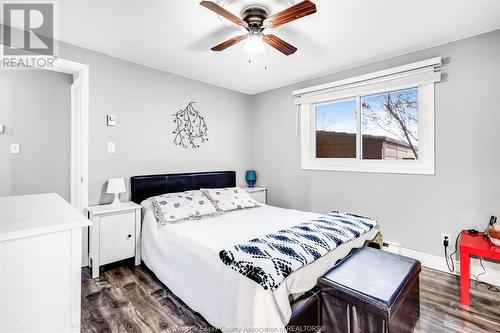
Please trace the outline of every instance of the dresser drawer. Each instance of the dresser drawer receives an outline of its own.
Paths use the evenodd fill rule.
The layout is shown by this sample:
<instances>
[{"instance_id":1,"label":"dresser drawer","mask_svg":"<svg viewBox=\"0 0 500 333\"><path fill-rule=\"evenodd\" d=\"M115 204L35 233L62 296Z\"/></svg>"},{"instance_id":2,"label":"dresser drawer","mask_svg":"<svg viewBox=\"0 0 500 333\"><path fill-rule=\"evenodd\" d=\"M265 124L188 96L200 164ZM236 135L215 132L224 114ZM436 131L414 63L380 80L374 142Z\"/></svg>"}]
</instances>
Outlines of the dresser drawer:
<instances>
[{"instance_id":1,"label":"dresser drawer","mask_svg":"<svg viewBox=\"0 0 500 333\"><path fill-rule=\"evenodd\" d=\"M100 217L100 235L99 264L103 265L135 256L135 242L136 238L135 231L135 212L127 212L125 213L109 215Z\"/></svg>"}]
</instances>

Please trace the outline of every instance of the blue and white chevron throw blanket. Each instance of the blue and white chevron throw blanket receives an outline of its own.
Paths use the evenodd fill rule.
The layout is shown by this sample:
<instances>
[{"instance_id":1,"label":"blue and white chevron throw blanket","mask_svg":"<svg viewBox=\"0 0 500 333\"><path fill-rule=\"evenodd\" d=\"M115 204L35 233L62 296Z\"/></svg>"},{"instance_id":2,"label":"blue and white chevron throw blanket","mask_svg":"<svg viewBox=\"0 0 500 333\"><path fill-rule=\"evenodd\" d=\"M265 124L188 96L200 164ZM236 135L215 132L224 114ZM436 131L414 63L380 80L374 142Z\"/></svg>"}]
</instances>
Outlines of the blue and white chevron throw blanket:
<instances>
[{"instance_id":1,"label":"blue and white chevron throw blanket","mask_svg":"<svg viewBox=\"0 0 500 333\"><path fill-rule=\"evenodd\" d=\"M275 290L291 273L329 253L337 247L364 234L372 229L377 224L377 220L357 215L333 211L326 215L315 219L259 238L253 239L245 243L235 245L231 248L220 251L219 257L226 265L259 284L266 290Z\"/></svg>"}]
</instances>

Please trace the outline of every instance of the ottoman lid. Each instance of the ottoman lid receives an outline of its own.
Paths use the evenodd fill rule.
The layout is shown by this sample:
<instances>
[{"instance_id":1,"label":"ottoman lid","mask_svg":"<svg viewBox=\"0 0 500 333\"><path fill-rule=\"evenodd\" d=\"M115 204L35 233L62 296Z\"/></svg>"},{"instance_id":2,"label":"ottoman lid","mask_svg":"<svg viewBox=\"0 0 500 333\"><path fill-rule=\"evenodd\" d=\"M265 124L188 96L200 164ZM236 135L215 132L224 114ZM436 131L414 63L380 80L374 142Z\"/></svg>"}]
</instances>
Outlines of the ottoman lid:
<instances>
[{"instance_id":1,"label":"ottoman lid","mask_svg":"<svg viewBox=\"0 0 500 333\"><path fill-rule=\"evenodd\" d=\"M405 288L414 281L421 269L419 261L399 255L367 247L364 247L343 261L318 280L318 285L322 291L342 299L350 304L371 310L387 317L397 302L399 294L405 294Z\"/></svg>"}]
</instances>

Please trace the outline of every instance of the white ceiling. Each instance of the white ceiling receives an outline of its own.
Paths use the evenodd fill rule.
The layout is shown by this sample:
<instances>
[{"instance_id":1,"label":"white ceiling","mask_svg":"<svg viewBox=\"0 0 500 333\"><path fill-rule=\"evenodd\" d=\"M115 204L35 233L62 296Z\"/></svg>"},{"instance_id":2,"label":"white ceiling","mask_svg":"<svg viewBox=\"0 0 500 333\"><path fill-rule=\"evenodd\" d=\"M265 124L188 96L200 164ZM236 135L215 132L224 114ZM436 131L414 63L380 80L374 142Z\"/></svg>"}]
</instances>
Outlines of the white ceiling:
<instances>
[{"instance_id":1,"label":"white ceiling","mask_svg":"<svg viewBox=\"0 0 500 333\"><path fill-rule=\"evenodd\" d=\"M373 61L475 35L500 28L500 0L313 0L317 5L317 13L275 29L273 33L296 46L298 50L294 55L287 57L267 46L267 60L257 59L250 65L241 43L219 53L211 52L209 48L245 30L231 24L198 4L199 0L152 0L146 1L110 0L61 0L60 5L60 40L134 62L249 94L253 94ZM239 16L246 5L256 3L268 8L271 13L284 9L292 0L220 0L228 9Z\"/></svg>"}]
</instances>

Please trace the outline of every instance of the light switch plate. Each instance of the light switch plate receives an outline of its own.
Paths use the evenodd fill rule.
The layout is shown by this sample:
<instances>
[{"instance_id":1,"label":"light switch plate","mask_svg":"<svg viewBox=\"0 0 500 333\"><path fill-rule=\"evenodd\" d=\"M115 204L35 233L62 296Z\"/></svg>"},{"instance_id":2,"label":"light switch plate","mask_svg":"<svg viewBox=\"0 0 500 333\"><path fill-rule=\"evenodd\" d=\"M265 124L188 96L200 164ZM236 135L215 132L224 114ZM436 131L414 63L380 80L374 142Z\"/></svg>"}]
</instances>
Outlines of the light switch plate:
<instances>
[{"instance_id":1,"label":"light switch plate","mask_svg":"<svg viewBox=\"0 0 500 333\"><path fill-rule=\"evenodd\" d=\"M12 145L11 143L10 150L11 154L19 154L20 152L20 144L13 143Z\"/></svg>"},{"instance_id":2,"label":"light switch plate","mask_svg":"<svg viewBox=\"0 0 500 333\"><path fill-rule=\"evenodd\" d=\"M113 154L115 153L115 143L111 142L108 142L107 149L108 153Z\"/></svg>"},{"instance_id":3,"label":"light switch plate","mask_svg":"<svg viewBox=\"0 0 500 333\"><path fill-rule=\"evenodd\" d=\"M116 116L114 115L107 115L107 126L112 127L114 127L116 124Z\"/></svg>"}]
</instances>

